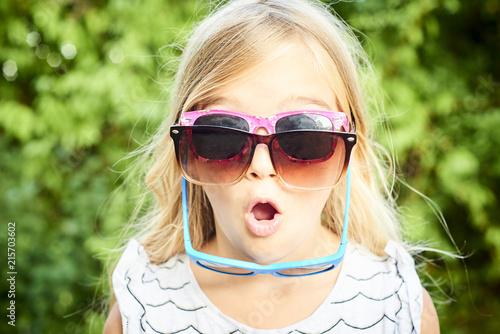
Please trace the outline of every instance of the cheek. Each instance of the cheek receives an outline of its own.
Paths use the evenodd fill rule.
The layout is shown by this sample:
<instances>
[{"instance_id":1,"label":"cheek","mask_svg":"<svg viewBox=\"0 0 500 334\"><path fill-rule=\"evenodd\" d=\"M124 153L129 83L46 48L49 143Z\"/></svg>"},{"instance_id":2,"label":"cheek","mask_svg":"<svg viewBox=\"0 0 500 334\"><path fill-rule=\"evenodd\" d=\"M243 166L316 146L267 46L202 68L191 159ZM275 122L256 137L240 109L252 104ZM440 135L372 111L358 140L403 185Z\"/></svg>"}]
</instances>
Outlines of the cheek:
<instances>
[{"instance_id":1,"label":"cheek","mask_svg":"<svg viewBox=\"0 0 500 334\"><path fill-rule=\"evenodd\" d=\"M205 192L214 211L217 211L219 207L219 203L223 202L225 197L223 192L222 192L218 189L211 187L203 187L203 188Z\"/></svg>"},{"instance_id":2,"label":"cheek","mask_svg":"<svg viewBox=\"0 0 500 334\"><path fill-rule=\"evenodd\" d=\"M229 216L235 215L239 210L241 206L240 203L241 202L238 197L238 192L232 190L231 187L203 187L206 194L213 209L214 213L217 218L221 218L220 214L224 213L224 215Z\"/></svg>"},{"instance_id":3,"label":"cheek","mask_svg":"<svg viewBox=\"0 0 500 334\"><path fill-rule=\"evenodd\" d=\"M290 201L297 204L291 206L298 215L303 216L307 216L310 218L315 218L320 217L326 203L330 195L331 191L329 188L325 190L313 191L309 191L305 193L301 196L297 196L295 201Z\"/></svg>"}]
</instances>

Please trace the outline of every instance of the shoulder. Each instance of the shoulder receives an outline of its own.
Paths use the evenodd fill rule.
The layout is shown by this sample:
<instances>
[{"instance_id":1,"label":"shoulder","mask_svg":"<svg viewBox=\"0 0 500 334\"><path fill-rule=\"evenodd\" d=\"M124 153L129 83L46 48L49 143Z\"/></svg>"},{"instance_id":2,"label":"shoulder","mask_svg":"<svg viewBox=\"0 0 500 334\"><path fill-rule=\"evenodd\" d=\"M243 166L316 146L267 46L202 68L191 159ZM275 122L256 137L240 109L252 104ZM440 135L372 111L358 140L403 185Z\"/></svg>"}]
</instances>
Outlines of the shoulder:
<instances>
[{"instance_id":1,"label":"shoulder","mask_svg":"<svg viewBox=\"0 0 500 334\"><path fill-rule=\"evenodd\" d=\"M423 290L423 309L421 319L421 334L436 334L440 333L439 321L437 313L430 295L424 287Z\"/></svg>"},{"instance_id":2,"label":"shoulder","mask_svg":"<svg viewBox=\"0 0 500 334\"><path fill-rule=\"evenodd\" d=\"M188 267L189 261L186 254L177 254L164 263L160 264L152 264L143 246L136 240L132 238L128 243L112 274L113 291L117 301L111 310L108 320L111 331L121 320L121 326L123 333L133 333L145 323L152 325L159 318L153 314L161 307L169 307L173 305L172 300L174 294L182 295L185 286L189 283L190 279ZM112 331L108 333L121 333Z\"/></svg>"},{"instance_id":3,"label":"shoulder","mask_svg":"<svg viewBox=\"0 0 500 334\"><path fill-rule=\"evenodd\" d=\"M381 325L385 326L383 333L394 330L398 332L413 333L420 333L424 303L422 286L416 270L413 258L403 245L390 240L385 249L386 256L376 256L360 245L353 244L346 258L344 277L344 282L351 292L343 292L344 300L358 300L356 308L365 310L364 315L369 314L371 318L370 324L382 319Z\"/></svg>"},{"instance_id":4,"label":"shoulder","mask_svg":"<svg viewBox=\"0 0 500 334\"><path fill-rule=\"evenodd\" d=\"M118 303L115 303L111 309L111 310L107 319L103 330L103 334L123 334L121 317L119 308Z\"/></svg>"},{"instance_id":5,"label":"shoulder","mask_svg":"<svg viewBox=\"0 0 500 334\"><path fill-rule=\"evenodd\" d=\"M130 268L139 266L143 266L150 262L146 252L143 246L135 239L130 239L124 249L122 254L117 264L113 273L113 277L119 274L125 274Z\"/></svg>"},{"instance_id":6,"label":"shoulder","mask_svg":"<svg viewBox=\"0 0 500 334\"><path fill-rule=\"evenodd\" d=\"M353 276L359 277L358 281L369 281L368 278L378 278L375 280L370 280L374 283L387 284L399 284L404 283L413 287L421 287L420 282L415 267L413 258L405 248L400 244L393 241L389 241L384 249L386 256L377 256L361 245L353 243L349 245L350 247L347 255L346 253L347 263L346 272Z\"/></svg>"},{"instance_id":7,"label":"shoulder","mask_svg":"<svg viewBox=\"0 0 500 334\"><path fill-rule=\"evenodd\" d=\"M406 292L413 322L416 328L421 328L419 333L426 334L435 334L440 332L438 316L432 300L426 289L422 287L416 271L413 257L409 253L403 246L397 243L390 241L387 245L386 252L389 256L395 259L398 272L407 282Z\"/></svg>"},{"instance_id":8,"label":"shoulder","mask_svg":"<svg viewBox=\"0 0 500 334\"><path fill-rule=\"evenodd\" d=\"M151 262L145 249L137 240L131 239L128 243L112 274L114 289L117 295L125 291L117 290L120 285L126 285L126 293L130 293L132 286L138 287L155 286L171 279L175 279L176 276L185 275L187 271L186 269L189 261L186 254L179 254L175 255L165 262L161 264L155 264Z\"/></svg>"}]
</instances>

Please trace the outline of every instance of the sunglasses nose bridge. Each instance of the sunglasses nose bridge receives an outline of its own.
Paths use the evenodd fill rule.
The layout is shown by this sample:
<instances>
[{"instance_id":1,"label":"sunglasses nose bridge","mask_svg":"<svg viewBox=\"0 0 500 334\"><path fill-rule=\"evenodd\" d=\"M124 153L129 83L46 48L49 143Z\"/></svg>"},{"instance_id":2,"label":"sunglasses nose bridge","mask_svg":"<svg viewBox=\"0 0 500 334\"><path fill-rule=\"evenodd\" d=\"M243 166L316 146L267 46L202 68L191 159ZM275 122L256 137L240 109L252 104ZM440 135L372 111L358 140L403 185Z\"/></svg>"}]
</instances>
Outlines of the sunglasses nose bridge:
<instances>
[{"instance_id":1,"label":"sunglasses nose bridge","mask_svg":"<svg viewBox=\"0 0 500 334\"><path fill-rule=\"evenodd\" d=\"M267 146L269 154L272 155L272 148L271 143L274 137L274 135L272 134L253 134L253 138L255 147L260 144L263 144Z\"/></svg>"},{"instance_id":2,"label":"sunglasses nose bridge","mask_svg":"<svg viewBox=\"0 0 500 334\"><path fill-rule=\"evenodd\" d=\"M275 176L277 175L271 155L271 143L274 135L265 135L253 134L254 149L250 164L247 173L255 177L259 178L263 178L267 176ZM267 153L264 147L260 149L258 148L259 144L263 144L267 146Z\"/></svg>"},{"instance_id":3,"label":"sunglasses nose bridge","mask_svg":"<svg viewBox=\"0 0 500 334\"><path fill-rule=\"evenodd\" d=\"M251 116L251 121L249 122L250 128L250 132L252 133L256 133L261 129L265 129L269 134L274 133L274 129L276 120L276 116L274 115L272 116Z\"/></svg>"},{"instance_id":4,"label":"sunglasses nose bridge","mask_svg":"<svg viewBox=\"0 0 500 334\"><path fill-rule=\"evenodd\" d=\"M272 153L271 152L272 148L271 145L271 141L272 141L274 136L272 135L267 134L265 135L253 134L254 146L256 149L259 144L263 144L267 146L267 149L269 153L269 155L270 157Z\"/></svg>"},{"instance_id":5,"label":"sunglasses nose bridge","mask_svg":"<svg viewBox=\"0 0 500 334\"><path fill-rule=\"evenodd\" d=\"M264 144L268 146L269 148L269 145L272 139L272 135L267 134L267 135L254 134L254 140L257 146L259 144Z\"/></svg>"}]
</instances>

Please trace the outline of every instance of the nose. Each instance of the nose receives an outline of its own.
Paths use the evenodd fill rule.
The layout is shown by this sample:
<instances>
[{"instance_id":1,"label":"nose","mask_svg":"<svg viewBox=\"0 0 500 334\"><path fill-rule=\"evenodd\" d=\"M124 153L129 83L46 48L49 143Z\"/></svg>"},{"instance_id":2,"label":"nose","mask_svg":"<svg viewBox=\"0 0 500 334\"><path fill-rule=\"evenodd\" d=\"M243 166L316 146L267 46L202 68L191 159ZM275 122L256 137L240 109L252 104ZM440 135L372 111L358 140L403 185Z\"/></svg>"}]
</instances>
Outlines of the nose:
<instances>
[{"instance_id":1,"label":"nose","mask_svg":"<svg viewBox=\"0 0 500 334\"><path fill-rule=\"evenodd\" d=\"M250 179L257 179L262 180L268 177L273 178L273 179L277 177L277 174L272 163L268 146L261 143L256 146L252 160L252 161L247 172L246 177ZM262 128L257 131L257 134L265 134L268 132Z\"/></svg>"}]
</instances>

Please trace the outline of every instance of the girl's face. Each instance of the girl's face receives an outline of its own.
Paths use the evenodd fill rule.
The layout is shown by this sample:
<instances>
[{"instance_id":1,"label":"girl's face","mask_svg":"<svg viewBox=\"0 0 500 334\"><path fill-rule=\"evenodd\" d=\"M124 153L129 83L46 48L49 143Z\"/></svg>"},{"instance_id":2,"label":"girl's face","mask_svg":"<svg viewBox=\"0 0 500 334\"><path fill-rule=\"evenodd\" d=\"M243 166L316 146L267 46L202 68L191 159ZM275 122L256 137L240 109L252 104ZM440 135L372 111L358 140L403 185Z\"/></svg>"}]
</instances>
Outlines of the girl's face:
<instances>
[{"instance_id":1,"label":"girl's face","mask_svg":"<svg viewBox=\"0 0 500 334\"><path fill-rule=\"evenodd\" d=\"M256 147L251 165L242 180L234 186L220 187L205 186L204 189L213 208L215 218L216 236L202 250L215 255L265 264L277 262L298 260L327 255L335 252L339 244L338 237L321 225L321 212L332 190L299 190L288 188L278 178L272 164L267 146L260 144ZM327 74L316 64L310 50L298 43L286 53L254 68L237 80L227 85L210 105L204 106L204 109L214 109L229 110L256 116L266 116L286 111L309 110L339 110L336 103L337 99ZM265 134L266 130L262 128L256 133ZM332 249L327 249L321 245L332 245Z\"/></svg>"}]
</instances>

